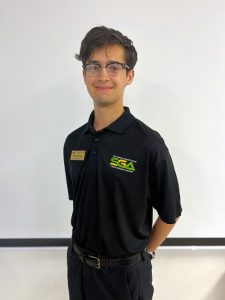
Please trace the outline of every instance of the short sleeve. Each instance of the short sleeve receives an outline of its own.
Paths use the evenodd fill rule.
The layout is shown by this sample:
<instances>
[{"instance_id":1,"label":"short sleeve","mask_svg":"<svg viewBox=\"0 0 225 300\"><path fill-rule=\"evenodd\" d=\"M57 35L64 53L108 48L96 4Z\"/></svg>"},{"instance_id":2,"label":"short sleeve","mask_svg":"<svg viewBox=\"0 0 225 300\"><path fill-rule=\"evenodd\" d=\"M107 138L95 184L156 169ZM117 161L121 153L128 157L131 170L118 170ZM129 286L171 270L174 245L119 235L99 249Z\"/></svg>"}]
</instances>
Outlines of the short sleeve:
<instances>
[{"instance_id":1,"label":"short sleeve","mask_svg":"<svg viewBox=\"0 0 225 300\"><path fill-rule=\"evenodd\" d=\"M69 166L70 152L71 152L70 150L69 141L69 137L67 137L66 142L65 140L63 151L64 159L64 163L66 179L68 193L68 197L71 201L72 200L74 199L74 195L72 182L71 177Z\"/></svg>"},{"instance_id":2,"label":"short sleeve","mask_svg":"<svg viewBox=\"0 0 225 300\"><path fill-rule=\"evenodd\" d=\"M155 159L151 164L149 168L149 187L150 195L153 207L157 210L159 216L165 223L172 224L176 222L176 218L180 216L182 211L180 200L180 195L178 181L172 160L169 151L165 145L155 153Z\"/></svg>"}]
</instances>

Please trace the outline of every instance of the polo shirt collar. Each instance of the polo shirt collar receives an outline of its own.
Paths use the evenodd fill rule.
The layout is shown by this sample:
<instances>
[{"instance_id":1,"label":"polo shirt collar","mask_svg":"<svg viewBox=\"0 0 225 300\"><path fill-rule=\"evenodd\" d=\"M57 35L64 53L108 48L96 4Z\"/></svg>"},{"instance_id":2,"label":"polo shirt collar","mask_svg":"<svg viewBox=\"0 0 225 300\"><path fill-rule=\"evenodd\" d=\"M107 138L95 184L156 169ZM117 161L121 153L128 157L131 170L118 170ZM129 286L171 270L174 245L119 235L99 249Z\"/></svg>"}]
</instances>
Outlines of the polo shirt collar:
<instances>
[{"instance_id":1,"label":"polo shirt collar","mask_svg":"<svg viewBox=\"0 0 225 300\"><path fill-rule=\"evenodd\" d=\"M102 130L106 130L106 129L116 133L124 133L127 128L130 124L134 118L134 116L130 113L130 109L129 108L124 106L124 113L116 120L108 126ZM93 110L90 115L88 122L84 130L84 134L85 133L89 131L93 133L96 133L95 129L93 128L94 114L94 110Z\"/></svg>"}]
</instances>

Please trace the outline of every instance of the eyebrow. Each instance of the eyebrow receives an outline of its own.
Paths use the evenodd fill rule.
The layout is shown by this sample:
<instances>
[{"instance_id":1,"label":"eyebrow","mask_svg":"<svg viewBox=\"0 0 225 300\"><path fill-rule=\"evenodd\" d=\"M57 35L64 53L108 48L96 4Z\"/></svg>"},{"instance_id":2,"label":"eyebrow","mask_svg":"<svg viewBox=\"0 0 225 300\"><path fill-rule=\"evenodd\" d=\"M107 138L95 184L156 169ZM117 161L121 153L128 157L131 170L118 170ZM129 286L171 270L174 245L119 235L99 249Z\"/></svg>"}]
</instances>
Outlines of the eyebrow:
<instances>
[{"instance_id":1,"label":"eyebrow","mask_svg":"<svg viewBox=\"0 0 225 300\"><path fill-rule=\"evenodd\" d=\"M101 65L99 61L95 60L91 60L87 62L87 64L94 63L92 64L97 64ZM120 62L113 60L111 60L107 62L106 65L109 64L114 63L118 63Z\"/></svg>"}]
</instances>

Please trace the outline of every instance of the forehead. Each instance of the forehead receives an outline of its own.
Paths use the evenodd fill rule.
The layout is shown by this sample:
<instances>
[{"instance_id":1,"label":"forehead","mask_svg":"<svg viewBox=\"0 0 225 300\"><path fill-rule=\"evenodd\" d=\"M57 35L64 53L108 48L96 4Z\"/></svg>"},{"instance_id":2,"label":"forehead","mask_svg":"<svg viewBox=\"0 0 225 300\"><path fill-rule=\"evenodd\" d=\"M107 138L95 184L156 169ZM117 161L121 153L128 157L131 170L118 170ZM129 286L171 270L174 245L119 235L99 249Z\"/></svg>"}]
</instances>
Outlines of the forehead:
<instances>
[{"instance_id":1,"label":"forehead","mask_svg":"<svg viewBox=\"0 0 225 300\"><path fill-rule=\"evenodd\" d=\"M95 49L91 54L88 60L89 61L96 61L104 63L110 61L126 62L125 61L125 51L123 47L115 44L116 45L108 45L104 47Z\"/></svg>"}]
</instances>

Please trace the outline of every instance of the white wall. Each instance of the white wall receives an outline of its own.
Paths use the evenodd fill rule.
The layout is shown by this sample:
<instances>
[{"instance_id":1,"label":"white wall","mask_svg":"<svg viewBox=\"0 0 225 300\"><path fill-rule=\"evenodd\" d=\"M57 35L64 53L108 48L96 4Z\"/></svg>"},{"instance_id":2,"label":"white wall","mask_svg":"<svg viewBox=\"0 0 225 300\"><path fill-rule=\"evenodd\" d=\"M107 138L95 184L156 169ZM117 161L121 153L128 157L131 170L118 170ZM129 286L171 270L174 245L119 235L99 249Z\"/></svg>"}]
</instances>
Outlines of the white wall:
<instances>
[{"instance_id":1,"label":"white wall","mask_svg":"<svg viewBox=\"0 0 225 300\"><path fill-rule=\"evenodd\" d=\"M70 220L72 204L67 201L67 196L62 156L63 143L67 134L87 121L92 105L82 80L80 64L73 57L74 53L79 51L80 41L91 27L104 24L120 30L133 40L139 56L134 83L127 88L125 103L134 115L162 134L171 152L179 178L184 212L179 224L172 233L171 237L225 237L224 211L225 147L224 133L225 129L225 59L225 0L161 0L157 1L141 0L137 2L112 0L106 3L101 0L74 1L50 0L29 1L31 0L0 0L0 97L1 101L0 120L1 145L0 150L0 238L71 237Z\"/></svg>"},{"instance_id":2,"label":"white wall","mask_svg":"<svg viewBox=\"0 0 225 300\"><path fill-rule=\"evenodd\" d=\"M188 250L169 250L163 248L157 251L157 257L153 262L154 288L155 286L154 300L224 300L225 290L225 250L198 250L194 251ZM0 253L0 299L9 300L15 299L20 300L42 300L46 299L51 300L64 300L68 299L68 294L66 276L66 248L56 249L5 249L1 248Z\"/></svg>"},{"instance_id":3,"label":"white wall","mask_svg":"<svg viewBox=\"0 0 225 300\"><path fill-rule=\"evenodd\" d=\"M155 296L154 300L224 300L225 296L225 249L217 250L202 249L196 250L182 250L182 247L178 250L171 249L169 250L163 249L157 252L157 259L153 263L153 267L155 287Z\"/></svg>"},{"instance_id":4,"label":"white wall","mask_svg":"<svg viewBox=\"0 0 225 300\"><path fill-rule=\"evenodd\" d=\"M90 28L97 25L106 25L120 30L133 40L139 55L135 81L127 90L125 103L137 117L161 133L169 147L174 160L180 183L184 213L171 237L225 237L224 213L225 143L224 137L225 127L225 59L225 0L141 0L137 2L112 0L107 2L100 0L75 1L49 0L30 1L0 0L0 133L1 137L0 158L0 238L71 237L70 219L72 204L67 199L62 157L62 149L65 137L72 130L86 122L92 106L82 81L80 64L72 57L79 49L81 39ZM223 300L224 286L224 251L173 252L162 250L158 255L160 259L154 260L155 286L155 300L166 300L170 294L173 300ZM20 300L67 299L65 257L65 250L0 250L0 298L6 300L16 299Z\"/></svg>"}]
</instances>

